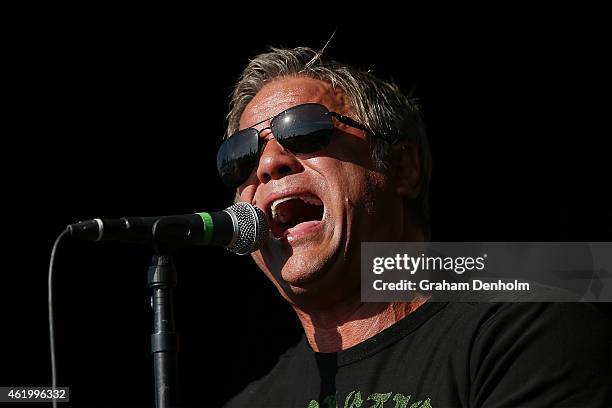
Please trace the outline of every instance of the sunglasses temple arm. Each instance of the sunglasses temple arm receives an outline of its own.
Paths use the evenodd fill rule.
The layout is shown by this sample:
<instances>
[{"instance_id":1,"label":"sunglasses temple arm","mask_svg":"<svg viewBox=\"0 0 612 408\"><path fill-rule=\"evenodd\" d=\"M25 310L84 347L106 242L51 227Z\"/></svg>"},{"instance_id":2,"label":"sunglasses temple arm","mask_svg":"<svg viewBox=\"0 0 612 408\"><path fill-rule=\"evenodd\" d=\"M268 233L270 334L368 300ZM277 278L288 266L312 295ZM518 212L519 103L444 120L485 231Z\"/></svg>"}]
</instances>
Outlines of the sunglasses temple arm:
<instances>
[{"instance_id":1,"label":"sunglasses temple arm","mask_svg":"<svg viewBox=\"0 0 612 408\"><path fill-rule=\"evenodd\" d=\"M335 118L341 122L352 127L369 132L370 134L371 132L366 127L357 122L350 118L340 114L333 112L329 112L329 115Z\"/></svg>"},{"instance_id":2,"label":"sunglasses temple arm","mask_svg":"<svg viewBox=\"0 0 612 408\"><path fill-rule=\"evenodd\" d=\"M398 141L397 139L392 140L388 140L377 134L373 132L365 126L346 116L339 114L335 112L329 112L329 115L335 118L341 122L352 127L365 131L373 136L381 139L386 140L394 146Z\"/></svg>"}]
</instances>

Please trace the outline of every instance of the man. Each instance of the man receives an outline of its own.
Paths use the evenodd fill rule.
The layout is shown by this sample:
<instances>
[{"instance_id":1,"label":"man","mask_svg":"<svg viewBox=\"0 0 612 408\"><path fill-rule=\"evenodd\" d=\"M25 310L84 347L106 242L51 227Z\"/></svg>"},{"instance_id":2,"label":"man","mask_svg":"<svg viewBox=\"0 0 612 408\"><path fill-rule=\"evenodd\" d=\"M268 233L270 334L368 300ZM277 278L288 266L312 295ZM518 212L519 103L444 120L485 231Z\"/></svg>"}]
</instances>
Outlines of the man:
<instances>
[{"instance_id":1,"label":"man","mask_svg":"<svg viewBox=\"0 0 612 408\"><path fill-rule=\"evenodd\" d=\"M270 373L250 386L228 403L228 407L421 407L604 406L606 395L605 382L609 380L605 326L586 305L543 304L457 303L429 302L425 295L406 303L361 303L360 298L360 244L369 241L423 241L429 239L428 186L431 168L429 150L417 104L400 92L397 86L356 69L330 60L310 48L278 49L256 56L248 65L235 88L228 117L228 137L219 151L218 166L224 182L237 191L237 199L260 207L269 219L272 235L253 259L294 309L304 329L304 339L284 355Z\"/></svg>"}]
</instances>

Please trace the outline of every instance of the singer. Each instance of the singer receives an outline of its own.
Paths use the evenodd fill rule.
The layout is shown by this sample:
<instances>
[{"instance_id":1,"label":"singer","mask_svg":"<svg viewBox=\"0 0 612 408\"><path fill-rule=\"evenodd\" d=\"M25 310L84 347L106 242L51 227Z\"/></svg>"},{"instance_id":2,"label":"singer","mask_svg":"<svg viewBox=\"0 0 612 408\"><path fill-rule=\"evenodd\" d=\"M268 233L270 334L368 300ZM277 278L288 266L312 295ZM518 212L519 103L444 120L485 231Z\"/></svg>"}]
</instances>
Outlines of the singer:
<instances>
[{"instance_id":1,"label":"singer","mask_svg":"<svg viewBox=\"0 0 612 408\"><path fill-rule=\"evenodd\" d=\"M218 169L225 184L236 191L236 199L262 208L270 224L271 236L252 257L296 313L305 331L301 341L281 357L269 374L245 387L226 407L396 407L606 407L610 381L608 332L603 320L588 304L526 303L439 303L422 296L409 303L360 303L360 243L367 241L421 241L430 239L428 201L431 160L425 129L417 101L403 94L395 84L331 59L309 48L273 49L252 59L235 86L228 116L227 135L218 152Z\"/></svg>"}]
</instances>

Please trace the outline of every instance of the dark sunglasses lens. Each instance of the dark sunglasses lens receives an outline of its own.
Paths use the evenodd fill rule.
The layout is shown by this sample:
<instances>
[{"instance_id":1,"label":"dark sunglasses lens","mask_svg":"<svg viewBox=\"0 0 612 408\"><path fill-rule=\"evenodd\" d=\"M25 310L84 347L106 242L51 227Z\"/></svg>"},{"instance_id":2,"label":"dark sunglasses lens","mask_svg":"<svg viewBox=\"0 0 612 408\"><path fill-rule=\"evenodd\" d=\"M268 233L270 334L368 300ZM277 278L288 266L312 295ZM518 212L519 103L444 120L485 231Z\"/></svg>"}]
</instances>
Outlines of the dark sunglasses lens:
<instances>
[{"instance_id":1,"label":"dark sunglasses lens","mask_svg":"<svg viewBox=\"0 0 612 408\"><path fill-rule=\"evenodd\" d=\"M225 185L231 188L235 188L247 180L258 161L259 138L256 129L246 129L233 135L224 141L219 149L217 156L217 165L218 171Z\"/></svg>"},{"instance_id":2,"label":"dark sunglasses lens","mask_svg":"<svg viewBox=\"0 0 612 408\"><path fill-rule=\"evenodd\" d=\"M271 128L275 138L285 147L292 151L299 153L311 153L320 150L328 145L334 132L334 127L332 119L327 113L327 110L323 105L303 105L290 109L274 118L271 124Z\"/></svg>"}]
</instances>

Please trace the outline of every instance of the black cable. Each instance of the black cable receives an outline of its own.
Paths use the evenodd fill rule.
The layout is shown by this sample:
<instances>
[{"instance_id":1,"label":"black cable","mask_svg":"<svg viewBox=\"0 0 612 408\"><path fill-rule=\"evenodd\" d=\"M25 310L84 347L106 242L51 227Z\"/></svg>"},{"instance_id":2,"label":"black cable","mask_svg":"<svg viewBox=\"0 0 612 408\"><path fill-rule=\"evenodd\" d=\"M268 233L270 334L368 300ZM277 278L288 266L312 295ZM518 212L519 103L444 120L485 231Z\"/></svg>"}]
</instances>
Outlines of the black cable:
<instances>
[{"instance_id":1,"label":"black cable","mask_svg":"<svg viewBox=\"0 0 612 408\"><path fill-rule=\"evenodd\" d=\"M52 388L55 392L57 385L57 375L55 355L54 327L53 310L53 303L52 290L53 268L57 249L62 238L70 232L67 228L58 236L53 246L50 258L48 280L48 302L49 324L49 331L50 347L51 361L52 383ZM53 397L53 408L57 408L57 399Z\"/></svg>"}]
</instances>

